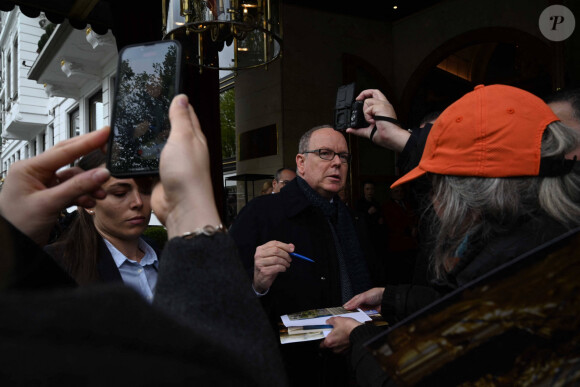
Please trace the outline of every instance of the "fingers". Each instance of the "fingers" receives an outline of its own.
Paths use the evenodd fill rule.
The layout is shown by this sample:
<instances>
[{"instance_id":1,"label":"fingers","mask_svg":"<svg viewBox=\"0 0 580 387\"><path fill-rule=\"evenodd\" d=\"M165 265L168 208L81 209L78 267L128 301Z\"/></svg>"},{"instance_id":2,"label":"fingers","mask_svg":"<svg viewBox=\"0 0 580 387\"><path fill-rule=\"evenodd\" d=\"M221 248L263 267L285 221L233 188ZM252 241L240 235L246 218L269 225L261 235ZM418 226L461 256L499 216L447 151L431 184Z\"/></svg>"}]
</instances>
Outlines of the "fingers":
<instances>
[{"instance_id":1,"label":"fingers","mask_svg":"<svg viewBox=\"0 0 580 387\"><path fill-rule=\"evenodd\" d=\"M373 288L355 296L350 300L346 303L345 303L343 307L350 310L362 307L362 306L373 307L373 308L381 304L382 300L382 296L385 288Z\"/></svg>"},{"instance_id":2,"label":"fingers","mask_svg":"<svg viewBox=\"0 0 580 387\"><path fill-rule=\"evenodd\" d=\"M332 325L333 329L320 345L321 348L327 348L336 353L342 353L350 348L350 335L353 329L362 324L352 318L338 317L332 317L327 320L326 324Z\"/></svg>"},{"instance_id":3,"label":"fingers","mask_svg":"<svg viewBox=\"0 0 580 387\"><path fill-rule=\"evenodd\" d=\"M75 161L80 157L88 153L93 150L103 147L107 142L110 131L110 127L106 126L103 129L83 135L74 137L68 140L60 142L53 147L37 156L28 160L30 171L37 170L52 174L60 168Z\"/></svg>"},{"instance_id":4,"label":"fingers","mask_svg":"<svg viewBox=\"0 0 580 387\"><path fill-rule=\"evenodd\" d=\"M80 174L85 172L84 170L78 167L73 167L60 171L58 171L55 175L56 184L51 185L56 186L57 184L61 184L66 181ZM92 199L104 199L106 196L106 191L101 188L103 187L99 187L88 195L83 195L77 200L84 201L83 197L85 196L89 199L95 201Z\"/></svg>"},{"instance_id":5,"label":"fingers","mask_svg":"<svg viewBox=\"0 0 580 387\"><path fill-rule=\"evenodd\" d=\"M387 100L383 93L381 92L377 89L366 89L368 90L363 90L356 98L356 100L364 100L370 98L376 98L376 99L385 101Z\"/></svg>"},{"instance_id":6,"label":"fingers","mask_svg":"<svg viewBox=\"0 0 580 387\"><path fill-rule=\"evenodd\" d=\"M262 292L269 288L275 279L278 273L286 271L290 266L292 260L288 253L294 251L294 245L276 241L270 241L263 245L257 247L254 259L254 288L259 291Z\"/></svg>"},{"instance_id":7,"label":"fingers","mask_svg":"<svg viewBox=\"0 0 580 387\"><path fill-rule=\"evenodd\" d=\"M327 319L325 323L328 325L332 325L334 327L336 323L337 319L337 317L330 317L332 318Z\"/></svg>"},{"instance_id":8,"label":"fingers","mask_svg":"<svg viewBox=\"0 0 580 387\"><path fill-rule=\"evenodd\" d=\"M198 136L205 144L205 136L203 135L199 121L193 109L189 104L187 96L182 93L174 98L170 106L169 115L172 129L170 133L169 140L174 141L183 141L190 142L193 136Z\"/></svg>"},{"instance_id":9,"label":"fingers","mask_svg":"<svg viewBox=\"0 0 580 387\"><path fill-rule=\"evenodd\" d=\"M355 129L351 128L347 128L346 131L347 133L351 134L368 139L372 130L374 126L375 125L371 125L370 127L364 128Z\"/></svg>"},{"instance_id":10,"label":"fingers","mask_svg":"<svg viewBox=\"0 0 580 387\"><path fill-rule=\"evenodd\" d=\"M263 245L257 247L256 252L256 256L264 257L277 256L284 258L288 258L288 261L291 261L290 256L287 254L294 251L294 244L289 244L273 240L275 241L270 241Z\"/></svg>"},{"instance_id":11,"label":"fingers","mask_svg":"<svg viewBox=\"0 0 580 387\"><path fill-rule=\"evenodd\" d=\"M45 191L46 199L51 202L51 206L58 208L65 208L73 204L77 204L86 207L93 207L95 203L95 199L102 199L107 194L101 189L101 185L105 183L110 177L109 171L105 168L98 168L68 177L65 181Z\"/></svg>"},{"instance_id":12,"label":"fingers","mask_svg":"<svg viewBox=\"0 0 580 387\"><path fill-rule=\"evenodd\" d=\"M343 307L348 310L353 310L358 308L362 305L364 298L364 293L355 296L344 304Z\"/></svg>"},{"instance_id":13,"label":"fingers","mask_svg":"<svg viewBox=\"0 0 580 387\"><path fill-rule=\"evenodd\" d=\"M271 241L258 247L254 256L255 270L259 271L262 275L271 275L285 270L290 267L290 264L292 260L288 253L294 251L294 245L276 241Z\"/></svg>"}]
</instances>

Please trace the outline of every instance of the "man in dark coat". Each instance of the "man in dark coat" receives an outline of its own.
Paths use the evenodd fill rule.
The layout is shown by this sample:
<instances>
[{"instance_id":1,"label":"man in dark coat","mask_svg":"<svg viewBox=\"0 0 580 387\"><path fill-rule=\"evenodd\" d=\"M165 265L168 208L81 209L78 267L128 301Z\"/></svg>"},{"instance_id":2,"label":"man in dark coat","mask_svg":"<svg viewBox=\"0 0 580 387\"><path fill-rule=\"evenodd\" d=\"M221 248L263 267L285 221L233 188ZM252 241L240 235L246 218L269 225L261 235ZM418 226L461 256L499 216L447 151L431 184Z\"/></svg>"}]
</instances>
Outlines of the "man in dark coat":
<instances>
[{"instance_id":1,"label":"man in dark coat","mask_svg":"<svg viewBox=\"0 0 580 387\"><path fill-rule=\"evenodd\" d=\"M275 327L281 315L312 309L339 306L362 289L368 289L371 285L367 262L374 255L370 243L358 237L350 212L336 194L344 187L350 156L344 135L327 126L313 128L302 136L296 158L298 176L284 187L277 195L259 196L246 205L231 228L230 233L238 246L245 268L252 273L253 289L260 298ZM344 375L346 364L342 364L342 359L319 354L318 342L286 345L282 348L290 378L297 384L311 383L315 385L341 385L349 381ZM294 252L312 259L314 263L291 256ZM309 372L317 378L308 377Z\"/></svg>"}]
</instances>

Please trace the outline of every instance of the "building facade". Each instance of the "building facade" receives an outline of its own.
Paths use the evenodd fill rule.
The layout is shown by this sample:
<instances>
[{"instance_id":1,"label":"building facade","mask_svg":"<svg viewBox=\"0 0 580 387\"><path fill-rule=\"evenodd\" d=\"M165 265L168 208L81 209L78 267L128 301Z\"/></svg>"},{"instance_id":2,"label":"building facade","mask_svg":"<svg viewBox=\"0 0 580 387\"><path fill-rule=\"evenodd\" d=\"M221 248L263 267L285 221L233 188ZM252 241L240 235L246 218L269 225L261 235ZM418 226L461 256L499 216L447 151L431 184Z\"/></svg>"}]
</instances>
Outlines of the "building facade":
<instances>
[{"instance_id":1,"label":"building facade","mask_svg":"<svg viewBox=\"0 0 580 387\"><path fill-rule=\"evenodd\" d=\"M31 18L24 16L16 7L14 11L1 13L2 22L0 34L0 43L2 59L2 89L0 93L2 112L2 146L0 159L3 178L14 162L37 155L61 141L99 128L108 123L110 109L109 102L113 88L117 57L117 49L112 34L98 35L89 29L83 30L74 29L66 22L54 26L43 17Z\"/></svg>"}]
</instances>

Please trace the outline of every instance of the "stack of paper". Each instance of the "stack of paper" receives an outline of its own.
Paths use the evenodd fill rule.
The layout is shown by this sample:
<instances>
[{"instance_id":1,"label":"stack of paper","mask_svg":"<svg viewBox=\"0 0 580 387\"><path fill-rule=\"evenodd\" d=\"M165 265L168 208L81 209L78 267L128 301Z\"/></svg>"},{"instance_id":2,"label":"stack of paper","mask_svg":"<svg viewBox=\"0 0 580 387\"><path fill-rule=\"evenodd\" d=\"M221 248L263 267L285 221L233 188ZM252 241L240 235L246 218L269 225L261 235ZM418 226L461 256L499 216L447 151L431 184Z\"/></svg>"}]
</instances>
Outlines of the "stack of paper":
<instances>
[{"instance_id":1,"label":"stack of paper","mask_svg":"<svg viewBox=\"0 0 580 387\"><path fill-rule=\"evenodd\" d=\"M362 323L372 320L364 311L359 309L351 311L345 309L341 307L335 307L333 308L325 308L305 311L288 315L280 316L284 327L280 331L280 339L282 344L323 339L329 334L332 329L332 325L327 325L326 322L329 318L336 316L352 318Z\"/></svg>"}]
</instances>

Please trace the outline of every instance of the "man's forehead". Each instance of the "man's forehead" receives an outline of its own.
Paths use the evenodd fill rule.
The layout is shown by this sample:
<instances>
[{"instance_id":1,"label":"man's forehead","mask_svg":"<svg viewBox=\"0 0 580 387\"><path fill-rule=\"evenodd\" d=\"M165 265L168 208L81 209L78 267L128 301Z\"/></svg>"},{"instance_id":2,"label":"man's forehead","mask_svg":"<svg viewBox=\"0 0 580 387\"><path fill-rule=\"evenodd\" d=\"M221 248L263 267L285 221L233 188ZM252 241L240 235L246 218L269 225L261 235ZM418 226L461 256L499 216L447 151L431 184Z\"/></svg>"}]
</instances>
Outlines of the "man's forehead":
<instances>
[{"instance_id":1,"label":"man's forehead","mask_svg":"<svg viewBox=\"0 0 580 387\"><path fill-rule=\"evenodd\" d=\"M310 148L317 149L327 147L330 149L334 149L336 147L340 147L344 150L348 150L346 140L342 134L332 128L324 128L316 131L311 135L310 142Z\"/></svg>"},{"instance_id":2,"label":"man's forehead","mask_svg":"<svg viewBox=\"0 0 580 387\"><path fill-rule=\"evenodd\" d=\"M291 176L294 177L295 175L295 173L293 171L286 169L282 171L281 171L280 175L283 177L287 177Z\"/></svg>"}]
</instances>

